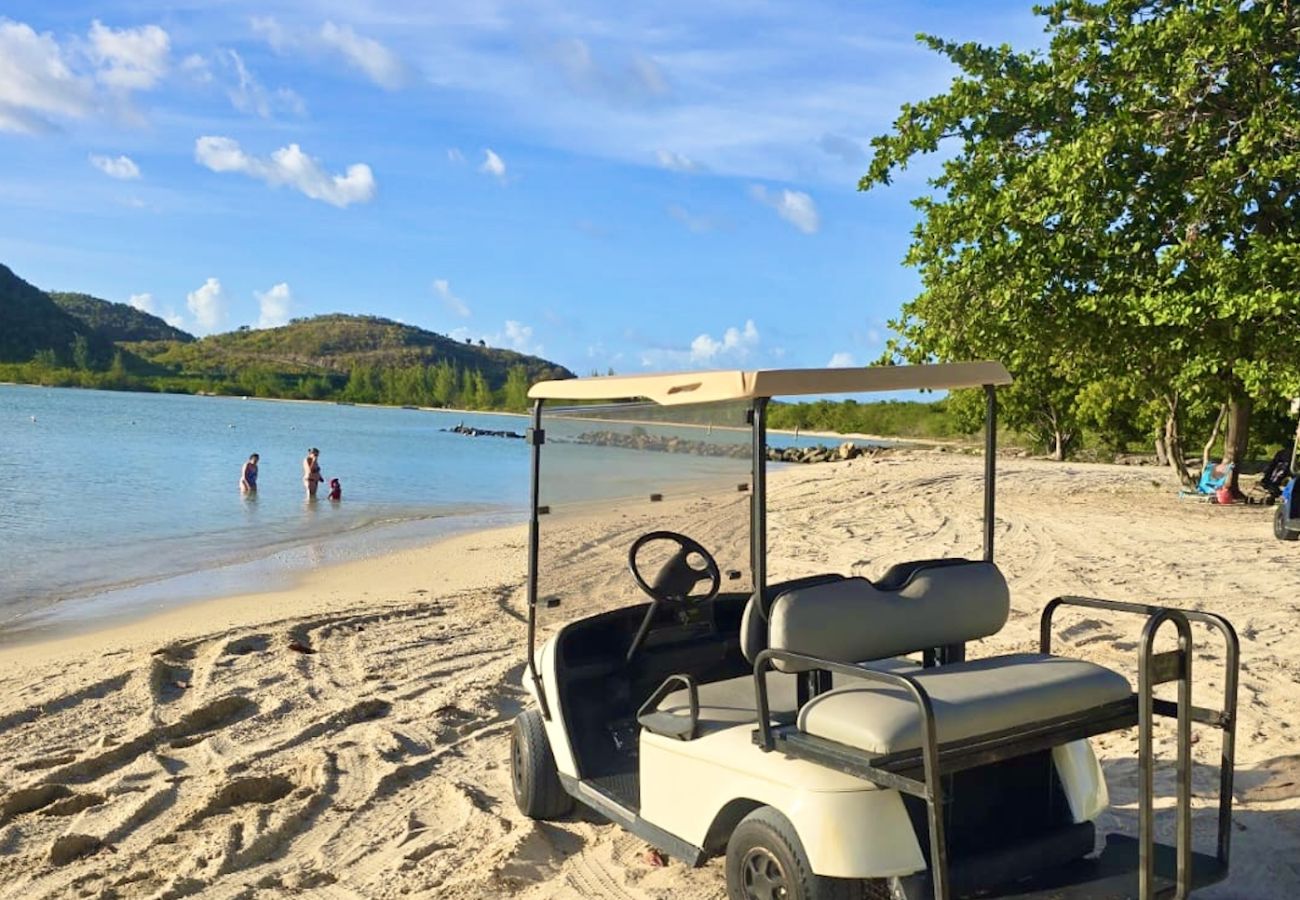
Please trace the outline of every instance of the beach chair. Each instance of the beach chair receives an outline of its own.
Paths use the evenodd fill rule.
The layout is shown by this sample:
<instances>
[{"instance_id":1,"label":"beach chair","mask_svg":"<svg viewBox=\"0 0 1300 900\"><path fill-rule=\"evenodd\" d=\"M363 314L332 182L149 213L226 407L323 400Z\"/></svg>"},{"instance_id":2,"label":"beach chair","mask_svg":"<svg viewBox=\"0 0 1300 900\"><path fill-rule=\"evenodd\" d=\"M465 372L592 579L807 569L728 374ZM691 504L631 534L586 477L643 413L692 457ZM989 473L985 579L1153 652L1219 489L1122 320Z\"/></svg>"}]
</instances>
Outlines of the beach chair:
<instances>
[{"instance_id":1,"label":"beach chair","mask_svg":"<svg viewBox=\"0 0 1300 900\"><path fill-rule=\"evenodd\" d=\"M1208 500L1212 499L1221 488L1227 486L1235 466L1231 463L1221 463L1207 462L1204 467L1194 490L1180 489L1179 498L1190 497Z\"/></svg>"}]
</instances>

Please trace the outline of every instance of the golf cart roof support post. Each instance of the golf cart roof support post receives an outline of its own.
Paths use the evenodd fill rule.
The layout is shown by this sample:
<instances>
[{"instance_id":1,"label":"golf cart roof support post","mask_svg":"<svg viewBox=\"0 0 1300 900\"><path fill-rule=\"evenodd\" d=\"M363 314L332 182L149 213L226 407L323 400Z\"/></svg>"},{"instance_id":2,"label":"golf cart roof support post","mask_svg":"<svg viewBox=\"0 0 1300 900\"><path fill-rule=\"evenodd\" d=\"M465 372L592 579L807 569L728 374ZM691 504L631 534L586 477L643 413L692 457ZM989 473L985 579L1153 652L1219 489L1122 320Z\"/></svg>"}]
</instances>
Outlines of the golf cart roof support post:
<instances>
[{"instance_id":1,"label":"golf cart roof support post","mask_svg":"<svg viewBox=\"0 0 1300 900\"><path fill-rule=\"evenodd\" d=\"M993 562L994 554L996 456L997 443L996 436L997 403L994 384L986 384L984 388L986 396L985 443L984 510L983 514L984 534L983 559L987 562Z\"/></svg>"},{"instance_id":2,"label":"golf cart roof support post","mask_svg":"<svg viewBox=\"0 0 1300 900\"><path fill-rule=\"evenodd\" d=\"M753 399L750 414L753 440L752 453L751 532L751 572L754 590L759 600L759 612L765 616L766 562L767 549L766 532L766 506L767 502L766 479L766 415L768 399L762 397Z\"/></svg>"},{"instance_id":3,"label":"golf cart roof support post","mask_svg":"<svg viewBox=\"0 0 1300 900\"><path fill-rule=\"evenodd\" d=\"M531 447L531 473L528 542L527 601L528 609L528 644L527 669L533 683L541 714L544 719L550 720L550 713L535 661L536 614L538 591L540 468L541 447L544 442L544 432L541 426L541 419L544 400L539 399L534 402L529 439Z\"/></svg>"}]
</instances>

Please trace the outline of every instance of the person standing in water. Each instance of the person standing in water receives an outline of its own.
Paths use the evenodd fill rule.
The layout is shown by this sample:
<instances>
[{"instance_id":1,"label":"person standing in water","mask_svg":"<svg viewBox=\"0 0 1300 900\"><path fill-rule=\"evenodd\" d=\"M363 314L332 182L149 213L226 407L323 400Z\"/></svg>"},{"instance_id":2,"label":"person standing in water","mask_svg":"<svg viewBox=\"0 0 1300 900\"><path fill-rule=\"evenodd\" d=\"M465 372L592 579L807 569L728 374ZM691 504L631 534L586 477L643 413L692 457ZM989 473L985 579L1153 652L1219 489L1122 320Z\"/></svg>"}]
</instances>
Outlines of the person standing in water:
<instances>
[{"instance_id":1,"label":"person standing in water","mask_svg":"<svg viewBox=\"0 0 1300 900\"><path fill-rule=\"evenodd\" d=\"M253 452L242 467L239 485L242 494L255 494L257 490L257 485L259 454Z\"/></svg>"},{"instance_id":2,"label":"person standing in water","mask_svg":"<svg viewBox=\"0 0 1300 900\"><path fill-rule=\"evenodd\" d=\"M308 497L312 499L316 497L318 486L323 479L318 461L320 450L312 447L308 452L303 462L304 475L303 479L306 487Z\"/></svg>"}]
</instances>

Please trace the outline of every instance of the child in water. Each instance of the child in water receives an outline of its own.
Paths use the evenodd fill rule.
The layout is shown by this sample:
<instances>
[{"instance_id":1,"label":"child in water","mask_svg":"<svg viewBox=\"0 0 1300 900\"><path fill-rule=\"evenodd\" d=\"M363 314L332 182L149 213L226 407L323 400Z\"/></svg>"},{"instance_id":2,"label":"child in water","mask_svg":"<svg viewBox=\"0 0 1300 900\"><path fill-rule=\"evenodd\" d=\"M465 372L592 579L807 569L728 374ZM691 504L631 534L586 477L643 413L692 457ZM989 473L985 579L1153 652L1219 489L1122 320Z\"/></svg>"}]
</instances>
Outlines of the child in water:
<instances>
[{"instance_id":1,"label":"child in water","mask_svg":"<svg viewBox=\"0 0 1300 900\"><path fill-rule=\"evenodd\" d=\"M329 484L330 491L329 489L328 499L332 501L340 501L342 496L341 487L341 481L337 478L331 478Z\"/></svg>"},{"instance_id":2,"label":"child in water","mask_svg":"<svg viewBox=\"0 0 1300 900\"><path fill-rule=\"evenodd\" d=\"M258 467L260 456L256 453L252 453L241 469L240 486L241 493L248 494L255 494L257 490Z\"/></svg>"}]
</instances>

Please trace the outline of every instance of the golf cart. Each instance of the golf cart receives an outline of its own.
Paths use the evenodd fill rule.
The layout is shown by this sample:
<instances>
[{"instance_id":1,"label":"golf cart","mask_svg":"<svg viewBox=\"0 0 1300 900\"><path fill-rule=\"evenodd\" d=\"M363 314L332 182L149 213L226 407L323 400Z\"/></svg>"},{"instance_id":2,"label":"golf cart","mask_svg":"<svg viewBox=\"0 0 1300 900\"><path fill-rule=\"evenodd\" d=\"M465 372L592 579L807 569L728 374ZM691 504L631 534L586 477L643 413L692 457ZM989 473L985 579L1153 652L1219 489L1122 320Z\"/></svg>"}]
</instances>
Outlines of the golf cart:
<instances>
[{"instance_id":1,"label":"golf cart","mask_svg":"<svg viewBox=\"0 0 1300 900\"><path fill-rule=\"evenodd\" d=\"M534 702L513 723L511 759L515 800L532 819L560 818L580 802L691 866L724 852L728 894L735 900L1018 898L1022 900L1147 900L1182 896L1228 875L1238 644L1229 622L1204 612L1078 597L1056 597L1041 615L1041 652L966 659L966 644L998 632L1009 617L1008 585L993 561L996 387L1011 381L1001 363L976 363L848 369L736 371L588 378L538 383L533 389L531 517L528 544L528 652L523 681ZM877 579L795 569L784 553L768 554L767 405L775 397L981 387L986 395L983 548L979 557L899 561ZM1052 653L1053 616L1066 607L1140 617L1136 688L1118 671ZM1094 822L1109 805L1106 785L1089 737L1136 726L1138 730L1138 835L1097 835ZM1192 850L1191 723L1222 730L1217 846L1211 855ZM1153 739L1156 716L1176 719L1174 844L1156 842ZM1224 641L1223 695L1217 709L1192 705L1193 623Z\"/></svg>"},{"instance_id":2,"label":"golf cart","mask_svg":"<svg viewBox=\"0 0 1300 900\"><path fill-rule=\"evenodd\" d=\"M1296 464L1297 444L1300 440L1300 424L1298 422L1295 439L1291 444L1291 457L1284 474L1288 478L1279 493L1275 504L1274 523L1274 534L1277 539L1285 541L1300 541L1300 492L1296 492ZM1300 397L1291 403L1291 412L1293 416L1300 414Z\"/></svg>"}]
</instances>

